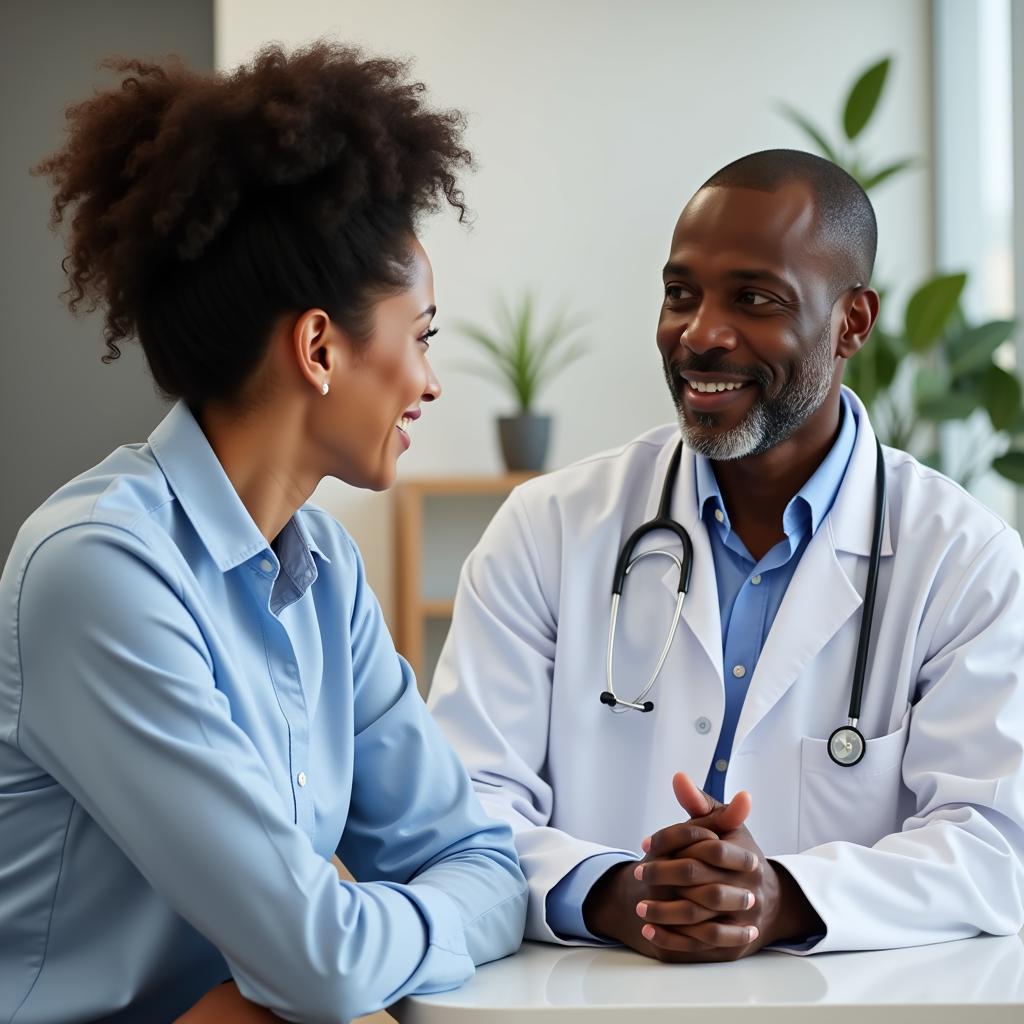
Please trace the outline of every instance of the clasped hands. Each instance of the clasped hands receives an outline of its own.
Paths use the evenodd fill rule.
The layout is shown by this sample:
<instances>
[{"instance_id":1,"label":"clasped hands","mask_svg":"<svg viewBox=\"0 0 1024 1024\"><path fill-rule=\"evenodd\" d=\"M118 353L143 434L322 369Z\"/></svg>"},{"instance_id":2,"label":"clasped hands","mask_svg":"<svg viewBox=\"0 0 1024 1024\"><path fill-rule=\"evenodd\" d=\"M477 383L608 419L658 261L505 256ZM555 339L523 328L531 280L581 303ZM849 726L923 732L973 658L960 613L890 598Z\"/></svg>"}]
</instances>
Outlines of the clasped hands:
<instances>
[{"instance_id":1,"label":"clasped hands","mask_svg":"<svg viewBox=\"0 0 1024 1024\"><path fill-rule=\"evenodd\" d=\"M702 962L736 960L775 942L823 933L825 928L796 883L783 868L767 860L744 824L751 810L751 796L743 791L726 804L721 804L698 789L684 773L677 773L672 780L675 797L691 820L663 828L642 842L646 856L641 862L618 865L606 873L592 889L584 904L584 919L589 929L657 959L675 962Z\"/></svg>"}]
</instances>

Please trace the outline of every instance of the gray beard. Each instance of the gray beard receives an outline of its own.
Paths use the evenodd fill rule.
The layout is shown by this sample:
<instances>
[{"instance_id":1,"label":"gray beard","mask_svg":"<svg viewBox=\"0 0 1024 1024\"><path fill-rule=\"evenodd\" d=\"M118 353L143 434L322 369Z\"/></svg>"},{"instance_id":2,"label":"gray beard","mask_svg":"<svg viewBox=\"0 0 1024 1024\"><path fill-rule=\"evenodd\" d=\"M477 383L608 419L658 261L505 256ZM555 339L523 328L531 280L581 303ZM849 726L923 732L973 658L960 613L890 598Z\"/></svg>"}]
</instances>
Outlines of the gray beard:
<instances>
[{"instance_id":1,"label":"gray beard","mask_svg":"<svg viewBox=\"0 0 1024 1024\"><path fill-rule=\"evenodd\" d=\"M730 430L715 434L710 433L718 418L713 414L697 414L695 424L687 423L681 403L677 398L677 411L682 437L688 447L714 461L734 460L759 454L784 442L820 408L831 390L834 370L831 348L831 331L829 322L816 346L809 352L799 371L775 398L766 399L763 390L742 421ZM688 386L678 379L670 387L675 397L677 388Z\"/></svg>"}]
</instances>

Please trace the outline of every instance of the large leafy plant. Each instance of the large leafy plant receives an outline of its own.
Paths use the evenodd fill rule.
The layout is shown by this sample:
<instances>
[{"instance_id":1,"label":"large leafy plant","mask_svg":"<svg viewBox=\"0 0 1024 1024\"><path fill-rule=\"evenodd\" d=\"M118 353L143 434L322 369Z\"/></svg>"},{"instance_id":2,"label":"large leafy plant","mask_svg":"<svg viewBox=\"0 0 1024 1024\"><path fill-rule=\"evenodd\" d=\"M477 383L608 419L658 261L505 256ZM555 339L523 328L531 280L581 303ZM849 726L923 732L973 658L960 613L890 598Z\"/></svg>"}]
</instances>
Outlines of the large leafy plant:
<instances>
[{"instance_id":1,"label":"large leafy plant","mask_svg":"<svg viewBox=\"0 0 1024 1024\"><path fill-rule=\"evenodd\" d=\"M495 380L507 390L515 401L521 413L532 413L538 393L569 365L584 354L584 346L572 340L583 325L563 307L544 323L539 318L534 297L528 292L514 307L499 301L496 311L497 329L489 329L467 322L457 323L457 330L473 343L485 358L484 362L466 365L466 369Z\"/></svg>"},{"instance_id":2,"label":"large leafy plant","mask_svg":"<svg viewBox=\"0 0 1024 1024\"><path fill-rule=\"evenodd\" d=\"M909 451L968 486L990 468L1016 484L1024 484L1024 404L1020 380L1013 374L1009 342L1015 329L1014 321L993 321L973 326L965 321L960 301L968 277L962 273L935 275L915 289L898 323L886 316L885 285L876 285L883 298L883 315L868 344L849 362L844 381L862 397L884 442ZM820 154L847 170L868 192L917 165L913 156L882 163L867 160L859 139L876 112L891 68L890 57L871 66L856 79L843 104L840 142L833 142L801 112L785 104L779 109L807 135ZM963 423L959 443L953 442L955 432L941 426L956 421Z\"/></svg>"}]
</instances>

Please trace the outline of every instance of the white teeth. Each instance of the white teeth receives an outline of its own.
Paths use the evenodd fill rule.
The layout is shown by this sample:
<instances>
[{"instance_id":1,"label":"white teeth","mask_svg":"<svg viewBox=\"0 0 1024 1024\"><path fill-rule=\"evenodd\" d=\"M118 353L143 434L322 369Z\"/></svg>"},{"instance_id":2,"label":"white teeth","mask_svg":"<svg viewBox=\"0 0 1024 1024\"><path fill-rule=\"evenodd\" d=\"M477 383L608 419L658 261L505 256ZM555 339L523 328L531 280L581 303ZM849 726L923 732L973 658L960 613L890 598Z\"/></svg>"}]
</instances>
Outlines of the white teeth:
<instances>
[{"instance_id":1,"label":"white teeth","mask_svg":"<svg viewBox=\"0 0 1024 1024\"><path fill-rule=\"evenodd\" d=\"M690 383L691 388L700 393L710 393L735 390L744 387L745 383L721 382L691 382Z\"/></svg>"},{"instance_id":2,"label":"white teeth","mask_svg":"<svg viewBox=\"0 0 1024 1024\"><path fill-rule=\"evenodd\" d=\"M397 426L404 431L407 431L411 420L409 417L402 417L398 423Z\"/></svg>"}]
</instances>

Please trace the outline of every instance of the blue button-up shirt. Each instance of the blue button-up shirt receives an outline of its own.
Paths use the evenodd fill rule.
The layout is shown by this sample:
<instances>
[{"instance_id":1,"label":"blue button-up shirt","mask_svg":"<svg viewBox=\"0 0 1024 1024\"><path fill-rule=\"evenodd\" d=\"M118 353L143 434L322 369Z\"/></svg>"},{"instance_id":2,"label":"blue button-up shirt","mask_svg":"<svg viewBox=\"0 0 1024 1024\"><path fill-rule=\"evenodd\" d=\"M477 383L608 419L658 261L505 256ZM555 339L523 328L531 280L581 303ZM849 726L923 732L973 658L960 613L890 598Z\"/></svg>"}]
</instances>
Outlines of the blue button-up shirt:
<instances>
[{"instance_id":1,"label":"blue button-up shirt","mask_svg":"<svg viewBox=\"0 0 1024 1024\"><path fill-rule=\"evenodd\" d=\"M292 1021L337 1021L370 1012L408 994L457 986L481 962L514 951L522 936L527 896L508 827L484 816L464 770L425 710L408 665L397 656L352 540L329 515L304 505L270 546L252 521L188 408L178 404L145 444L125 447L57 492L28 520L17 539L0 583L0 1018L18 1024L80 1020L154 1021L174 1019L219 981L232 976L244 995ZM329 859L336 851L360 883L341 882Z\"/></svg>"},{"instance_id":2,"label":"blue button-up shirt","mask_svg":"<svg viewBox=\"0 0 1024 1024\"><path fill-rule=\"evenodd\" d=\"M722 633L725 698L725 718L704 789L717 799L725 801L723 789L735 731L751 677L769 632L803 552L834 503L855 445L857 426L846 396L841 394L841 423L837 439L816 471L787 505L783 517L784 537L757 562L733 529L711 462L703 456L696 455L696 501L709 536L717 583ZM621 854L600 854L582 862L549 892L546 905L548 924L562 937L597 941L585 926L581 907L592 886L609 868L623 861Z\"/></svg>"}]
</instances>

